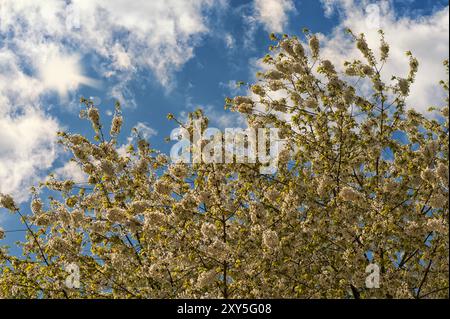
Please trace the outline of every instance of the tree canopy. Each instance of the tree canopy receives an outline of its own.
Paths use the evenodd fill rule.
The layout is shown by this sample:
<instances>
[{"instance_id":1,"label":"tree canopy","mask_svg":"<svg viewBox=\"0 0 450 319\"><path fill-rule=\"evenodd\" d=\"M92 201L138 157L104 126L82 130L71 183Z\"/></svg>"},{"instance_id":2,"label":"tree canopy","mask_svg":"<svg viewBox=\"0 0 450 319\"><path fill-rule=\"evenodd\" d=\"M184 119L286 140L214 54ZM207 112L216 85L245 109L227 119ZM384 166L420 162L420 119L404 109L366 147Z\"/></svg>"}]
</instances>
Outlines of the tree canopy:
<instances>
[{"instance_id":1,"label":"tree canopy","mask_svg":"<svg viewBox=\"0 0 450 319\"><path fill-rule=\"evenodd\" d=\"M261 163L172 163L169 157L151 148L146 139L140 138L124 147L117 142L123 120L118 104L108 136L102 125L98 109L90 100L81 99L84 108L80 115L92 123L95 139L67 132L59 132L60 142L73 156L73 160L89 178L82 184L50 177L32 190L31 214L22 213L9 195L0 195L0 205L20 217L28 230L25 241L20 244L23 256L11 255L6 247L0 250L0 297L9 298L448 298L449 274L448 133L448 81L440 82L447 97L442 106L433 106L434 118L418 113L406 102L420 63L408 52L410 72L404 77L394 76L388 80L383 76L383 66L389 58L389 46L380 30L380 47L375 51L369 47L364 36L349 32L361 54L361 59L349 61L340 67L321 57L319 37L306 31L302 38L272 35L273 45L263 61L265 65L254 84L248 84L248 95L226 99L226 108L243 115L251 128L273 127L278 129L287 146L279 155L277 170L272 174L261 174ZM172 115L167 116L192 133L194 120L200 120L203 129L208 127L208 118L199 109L184 123ZM80 273L80 287L66 286L67 265L75 265ZM366 268L373 263L379 267L379 288L368 287ZM55 193L51 198L41 198L40 191L44 188Z\"/></svg>"}]
</instances>

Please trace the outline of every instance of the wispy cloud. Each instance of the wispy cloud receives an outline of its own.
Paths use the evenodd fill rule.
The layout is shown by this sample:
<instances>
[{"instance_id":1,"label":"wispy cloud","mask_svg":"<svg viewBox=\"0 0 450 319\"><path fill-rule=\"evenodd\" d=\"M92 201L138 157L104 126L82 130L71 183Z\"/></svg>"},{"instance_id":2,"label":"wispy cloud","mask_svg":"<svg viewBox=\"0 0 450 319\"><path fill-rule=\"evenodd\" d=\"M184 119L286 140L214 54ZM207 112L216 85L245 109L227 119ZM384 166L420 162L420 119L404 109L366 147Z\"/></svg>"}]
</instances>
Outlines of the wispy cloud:
<instances>
[{"instance_id":1,"label":"wispy cloud","mask_svg":"<svg viewBox=\"0 0 450 319\"><path fill-rule=\"evenodd\" d=\"M135 126L135 128L140 136L145 139L147 140L154 136L155 136L158 134L157 130L156 130L148 125L147 123L142 122L138 122Z\"/></svg>"}]
</instances>

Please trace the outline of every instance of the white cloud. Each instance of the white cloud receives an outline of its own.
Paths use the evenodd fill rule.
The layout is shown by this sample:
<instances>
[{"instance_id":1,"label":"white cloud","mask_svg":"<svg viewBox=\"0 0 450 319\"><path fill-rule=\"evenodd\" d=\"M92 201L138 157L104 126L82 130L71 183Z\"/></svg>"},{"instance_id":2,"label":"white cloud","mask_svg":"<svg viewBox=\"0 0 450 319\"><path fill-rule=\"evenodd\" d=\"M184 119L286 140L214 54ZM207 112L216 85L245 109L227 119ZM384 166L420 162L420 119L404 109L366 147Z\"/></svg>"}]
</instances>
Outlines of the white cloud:
<instances>
[{"instance_id":1,"label":"white cloud","mask_svg":"<svg viewBox=\"0 0 450 319\"><path fill-rule=\"evenodd\" d=\"M37 102L45 90L45 86L43 82L25 73L20 66L18 57L11 51L0 47L0 192L9 193L15 196L19 202L27 199L28 188L37 181L41 171L50 167L57 155L55 150L56 132L59 128L57 121L39 110Z\"/></svg>"},{"instance_id":2,"label":"white cloud","mask_svg":"<svg viewBox=\"0 0 450 319\"><path fill-rule=\"evenodd\" d=\"M69 161L64 164L64 166L57 168L54 173L55 173L55 177L59 179L66 179L74 181L76 183L84 183L86 182L88 178L86 174L82 171L81 167L76 162L72 161Z\"/></svg>"},{"instance_id":3,"label":"white cloud","mask_svg":"<svg viewBox=\"0 0 450 319\"><path fill-rule=\"evenodd\" d=\"M61 98L67 100L68 92L74 91L82 84L97 87L101 86L98 82L90 78L83 75L82 73L80 62L80 57L76 55L68 56L56 54L46 58L43 62L38 65L38 77L39 79L47 90L56 90Z\"/></svg>"},{"instance_id":4,"label":"white cloud","mask_svg":"<svg viewBox=\"0 0 450 319\"><path fill-rule=\"evenodd\" d=\"M368 1L359 2L352 0L322 0L328 13L332 10L338 10L340 17L340 23L330 35L321 37L323 56L335 62L336 66L342 66L343 61L362 57L350 39L343 30L350 27L356 34L365 32L368 42L377 54L379 43L378 27L386 32L386 41L391 44L390 59L383 69L385 80L389 81L392 75L397 75L403 77L407 76L409 65L405 52L411 50L414 56L419 60L420 64L416 82L411 89L411 95L407 101L407 106L424 112L431 105L441 105L443 94L437 83L442 79L448 78L441 62L449 56L449 10L448 6L428 16L413 18L404 17L400 18L396 15L394 8L389 1L379 1L376 7Z\"/></svg>"},{"instance_id":5,"label":"white cloud","mask_svg":"<svg viewBox=\"0 0 450 319\"><path fill-rule=\"evenodd\" d=\"M113 47L113 48L112 52L113 56L114 69L122 70L126 70L132 68L132 62L130 56L122 45L118 43L116 43Z\"/></svg>"},{"instance_id":6,"label":"white cloud","mask_svg":"<svg viewBox=\"0 0 450 319\"><path fill-rule=\"evenodd\" d=\"M254 0L255 17L264 27L266 31L271 32L283 32L285 26L288 20L288 12L296 9L292 0Z\"/></svg>"},{"instance_id":7,"label":"white cloud","mask_svg":"<svg viewBox=\"0 0 450 319\"><path fill-rule=\"evenodd\" d=\"M128 83L133 77L133 73L127 73L120 76L121 80L114 84L109 90L108 95L119 101L123 107L132 108L137 108L137 103L134 94L130 87L129 88Z\"/></svg>"},{"instance_id":8,"label":"white cloud","mask_svg":"<svg viewBox=\"0 0 450 319\"><path fill-rule=\"evenodd\" d=\"M27 199L27 194L31 185L37 182L39 176L38 171L50 168L56 156L56 135L55 133L58 128L58 123L53 119L48 117L41 112L34 109L27 109L24 113L0 116L0 193L12 193L19 202Z\"/></svg>"},{"instance_id":9,"label":"white cloud","mask_svg":"<svg viewBox=\"0 0 450 319\"><path fill-rule=\"evenodd\" d=\"M80 33L86 39L85 44L94 49L98 53L105 56L111 56L115 59L112 66L121 69L129 69L136 66L146 67L152 70L156 78L164 85L170 85L171 72L178 69L193 56L193 50L198 36L207 32L204 10L209 8L218 1L211 0L178 0L156 1L136 0L131 2L126 0L105 0L87 1L79 0L74 2L74 8L80 13L81 19ZM123 38L118 37L118 33L122 33ZM121 41L121 45L117 45L117 41Z\"/></svg>"},{"instance_id":10,"label":"white cloud","mask_svg":"<svg viewBox=\"0 0 450 319\"><path fill-rule=\"evenodd\" d=\"M93 67L109 71L100 75L111 78L109 92L127 105L134 105L134 98L127 86L137 69L151 72L162 85L170 88L172 73L182 67L192 56L200 36L208 32L205 11L211 9L214 4L224 5L224 0L170 0L158 1L136 0L72 0L69 5L67 0L0 0L0 191L11 193L23 199L28 188L44 170L49 169L57 156L54 146L59 124L46 114L42 106L48 93L55 92L64 98L78 89L81 85L98 86L99 82L88 77L82 67L82 59L88 55L96 57L103 65Z\"/></svg>"},{"instance_id":11,"label":"white cloud","mask_svg":"<svg viewBox=\"0 0 450 319\"><path fill-rule=\"evenodd\" d=\"M158 1L136 0L72 0L70 6L63 0L32 1L28 0L2 0L0 32L9 37L10 39L26 57L31 59L48 50L52 45L81 52L92 52L106 58L109 62L108 67L118 71L131 70L137 66L150 69L161 83L169 85L171 72L179 68L192 57L198 36L208 32L204 12L215 4L222 5L224 1L216 0L174 0Z\"/></svg>"},{"instance_id":12,"label":"white cloud","mask_svg":"<svg viewBox=\"0 0 450 319\"><path fill-rule=\"evenodd\" d=\"M10 49L0 48L0 116L5 115L14 105L21 106L30 104L38 100L39 96L43 93L44 87L41 81L25 73L19 65L19 59Z\"/></svg>"},{"instance_id":13,"label":"white cloud","mask_svg":"<svg viewBox=\"0 0 450 319\"><path fill-rule=\"evenodd\" d=\"M231 49L234 48L235 44L235 40L233 36L229 33L226 33L224 37L225 45L226 43L227 48Z\"/></svg>"},{"instance_id":14,"label":"white cloud","mask_svg":"<svg viewBox=\"0 0 450 319\"><path fill-rule=\"evenodd\" d=\"M353 0L320 0L324 9L325 16L330 17L337 10L341 7L348 9L350 9L353 4Z\"/></svg>"},{"instance_id":15,"label":"white cloud","mask_svg":"<svg viewBox=\"0 0 450 319\"><path fill-rule=\"evenodd\" d=\"M245 127L246 125L246 121L244 117L240 113L226 112L222 111L218 111L217 108L210 105L206 105L208 106L204 107L205 114L214 126L217 126L217 128L222 129L228 128Z\"/></svg>"}]
</instances>

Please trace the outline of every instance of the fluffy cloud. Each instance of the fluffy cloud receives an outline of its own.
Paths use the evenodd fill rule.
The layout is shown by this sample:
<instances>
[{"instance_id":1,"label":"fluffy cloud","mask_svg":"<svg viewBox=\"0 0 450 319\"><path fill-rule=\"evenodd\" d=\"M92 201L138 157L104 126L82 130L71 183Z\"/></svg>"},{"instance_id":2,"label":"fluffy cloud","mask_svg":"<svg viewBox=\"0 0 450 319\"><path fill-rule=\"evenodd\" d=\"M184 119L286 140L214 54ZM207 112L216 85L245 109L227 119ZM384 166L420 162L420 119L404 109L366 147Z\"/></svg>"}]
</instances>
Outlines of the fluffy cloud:
<instances>
[{"instance_id":1,"label":"fluffy cloud","mask_svg":"<svg viewBox=\"0 0 450 319\"><path fill-rule=\"evenodd\" d=\"M264 27L266 31L271 32L282 32L287 22L288 18L288 13L296 8L292 0L255 0L254 3L255 17Z\"/></svg>"},{"instance_id":2,"label":"fluffy cloud","mask_svg":"<svg viewBox=\"0 0 450 319\"><path fill-rule=\"evenodd\" d=\"M66 100L68 92L75 91L81 84L91 86L99 86L98 82L88 77L83 75L81 69L79 61L80 61L80 57L75 55L71 56L65 56L57 54L47 57L38 67L38 77L39 79L46 89L58 92L59 96Z\"/></svg>"},{"instance_id":3,"label":"fluffy cloud","mask_svg":"<svg viewBox=\"0 0 450 319\"><path fill-rule=\"evenodd\" d=\"M50 168L57 156L54 146L56 131L60 128L58 122L47 115L42 107L48 94L53 92L64 98L78 89L81 85L98 86L99 82L87 76L81 62L82 58L89 55L96 57L100 64L93 67L104 72L99 75L107 78L112 85L108 90L116 99L134 101L128 90L127 83L138 69L150 71L162 85L169 87L171 83L171 74L183 66L192 56L201 35L208 32L205 11L209 10L216 4L222 5L224 0L172 0L158 1L136 0L48 0L44 1L24 0L0 0L0 191L11 193L23 199L29 185L34 182L41 171ZM59 173L67 173L70 167L65 167Z\"/></svg>"},{"instance_id":4,"label":"fluffy cloud","mask_svg":"<svg viewBox=\"0 0 450 319\"><path fill-rule=\"evenodd\" d=\"M63 52L92 52L106 59L108 70L118 71L131 70L137 66L151 69L156 77L164 84L169 84L171 72L177 69L193 56L193 50L199 35L208 31L205 22L204 11L216 4L222 4L220 0L177 0L155 1L137 0L133 1L123 0L72 0L69 5L63 0L32 1L28 0L4 0L1 4L1 16L0 33L9 38L17 49L31 64L40 63L42 59L32 59L42 54L47 55L53 45Z\"/></svg>"},{"instance_id":5,"label":"fluffy cloud","mask_svg":"<svg viewBox=\"0 0 450 319\"><path fill-rule=\"evenodd\" d=\"M378 28L384 29L386 36L386 40L391 44L390 59L383 69L385 80L389 80L391 75L406 76L408 71L408 59L404 53L410 49L414 56L419 60L420 64L416 82L411 89L411 95L407 102L408 107L414 108L420 111L425 111L430 105L442 105L442 91L437 85L440 80L448 77L441 62L449 56L449 10L448 6L428 16L416 17L398 17L392 4L388 1L381 1L374 4L368 1L340 0L321 0L325 7L325 12L329 14L335 11L339 13L340 23L330 35L322 35L321 38L323 55L338 65L342 65L343 61L355 58L361 58L361 55L352 42L344 33L343 28L350 28L356 33L365 32L369 44L376 52L379 45L379 39Z\"/></svg>"},{"instance_id":6,"label":"fluffy cloud","mask_svg":"<svg viewBox=\"0 0 450 319\"><path fill-rule=\"evenodd\" d=\"M81 167L77 163L72 161L69 161L64 164L64 166L57 168L54 173L55 173L55 177L62 180L66 179L74 181L76 183L84 183L86 182L88 178L86 174L82 171Z\"/></svg>"},{"instance_id":7,"label":"fluffy cloud","mask_svg":"<svg viewBox=\"0 0 450 319\"><path fill-rule=\"evenodd\" d=\"M45 85L38 79L26 74L20 66L18 57L11 51L0 47L0 192L11 193L16 196L19 201L26 200L26 195L31 184L35 183L40 171L49 168L56 157L56 151L54 145L56 138L56 132L59 128L58 122L41 111L36 103L41 95L45 90Z\"/></svg>"},{"instance_id":8,"label":"fluffy cloud","mask_svg":"<svg viewBox=\"0 0 450 319\"><path fill-rule=\"evenodd\" d=\"M18 201L26 200L29 187L37 181L38 176L37 172L42 170L50 168L56 155L56 146L55 148L56 137L55 132L58 128L58 123L53 119L34 109L28 109L22 114L13 114L0 117L0 193L11 193L17 196Z\"/></svg>"}]
</instances>

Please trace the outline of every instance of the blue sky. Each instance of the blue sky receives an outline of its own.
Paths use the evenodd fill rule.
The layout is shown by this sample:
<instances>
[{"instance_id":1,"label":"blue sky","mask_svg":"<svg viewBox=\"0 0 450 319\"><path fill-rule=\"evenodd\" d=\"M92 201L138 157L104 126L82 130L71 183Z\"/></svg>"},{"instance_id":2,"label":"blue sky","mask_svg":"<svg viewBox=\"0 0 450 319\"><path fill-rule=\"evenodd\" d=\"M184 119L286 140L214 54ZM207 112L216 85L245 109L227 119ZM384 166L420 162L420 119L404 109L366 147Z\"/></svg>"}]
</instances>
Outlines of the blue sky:
<instances>
[{"instance_id":1,"label":"blue sky","mask_svg":"<svg viewBox=\"0 0 450 319\"><path fill-rule=\"evenodd\" d=\"M125 143L133 126L137 126L155 148L168 151L171 145L163 141L175 126L165 118L169 112L181 117L198 107L203 107L216 128L241 126L245 123L236 115L223 110L224 97L246 93L233 85L237 81L252 82L269 44L268 32L299 34L303 27L319 33L324 45L323 54L339 63L357 54L341 30L349 26L357 32L367 32L370 43L376 44L376 30L373 21L386 31L388 41L392 42L393 59L386 67L387 72L406 73L406 59L402 53L411 49L423 66L409 106L423 111L432 103L439 101L433 85L445 76L440 62L448 56L448 0L393 0L389 1L325 0L166 0L145 1L113 0L49 0L45 1L23 0L1 0L0 5L0 192L13 194L20 202L24 210L28 211L29 204L26 190L50 172L56 172L62 177L82 178L75 168L67 165L68 155L55 146L55 132L62 129L92 135L89 123L78 119L78 97L95 97L106 125L110 120L116 98L122 102L125 121L120 143ZM0 226L7 230L22 228L15 217L0 210ZM9 243L21 237L22 233L10 233L2 243Z\"/></svg>"}]
</instances>

